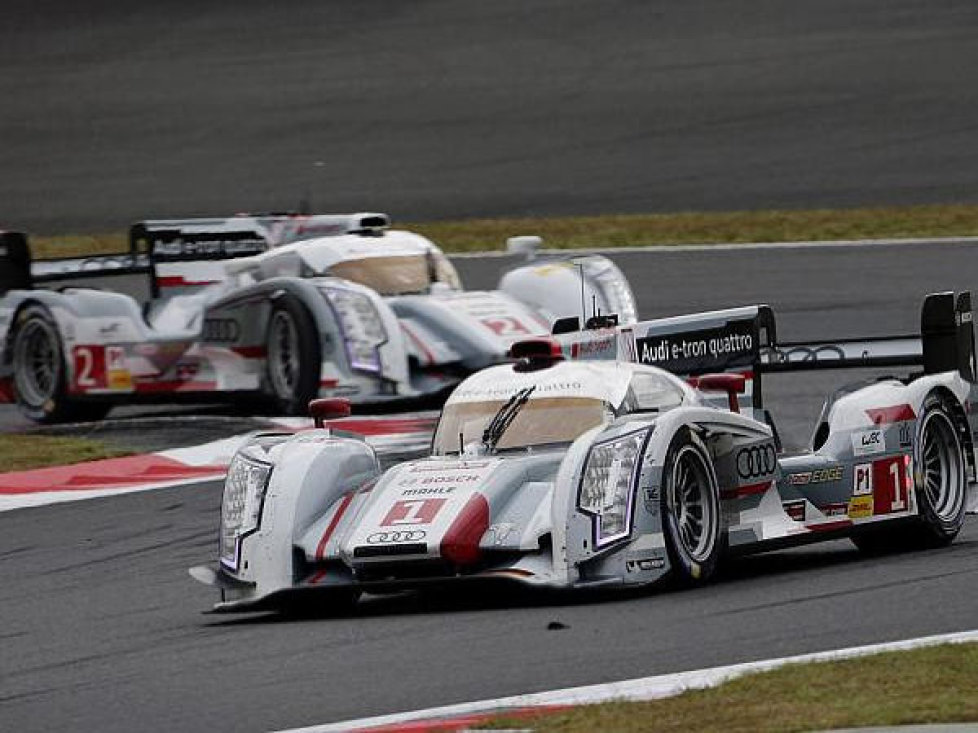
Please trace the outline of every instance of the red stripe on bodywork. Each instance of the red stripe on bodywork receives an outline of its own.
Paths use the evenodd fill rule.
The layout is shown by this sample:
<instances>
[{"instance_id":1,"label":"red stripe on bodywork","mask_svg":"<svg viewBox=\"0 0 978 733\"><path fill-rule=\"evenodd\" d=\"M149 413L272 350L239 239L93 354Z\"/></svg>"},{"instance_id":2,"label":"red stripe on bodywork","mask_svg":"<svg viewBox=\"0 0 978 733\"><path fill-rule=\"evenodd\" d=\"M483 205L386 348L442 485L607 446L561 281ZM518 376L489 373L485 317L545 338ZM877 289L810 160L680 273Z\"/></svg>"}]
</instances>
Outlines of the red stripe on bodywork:
<instances>
[{"instance_id":1,"label":"red stripe on bodywork","mask_svg":"<svg viewBox=\"0 0 978 733\"><path fill-rule=\"evenodd\" d=\"M6 378L8 379L0 379L0 403L11 403L15 401L13 383L12 379Z\"/></svg>"},{"instance_id":2,"label":"red stripe on bodywork","mask_svg":"<svg viewBox=\"0 0 978 733\"><path fill-rule=\"evenodd\" d=\"M428 363L432 364L436 363L436 358L426 345L403 321L401 324L402 329L423 353Z\"/></svg>"},{"instance_id":3,"label":"red stripe on bodywork","mask_svg":"<svg viewBox=\"0 0 978 733\"><path fill-rule=\"evenodd\" d=\"M265 358L267 354L266 346L258 345L256 346L239 346L231 347L231 351L245 358Z\"/></svg>"},{"instance_id":4,"label":"red stripe on bodywork","mask_svg":"<svg viewBox=\"0 0 978 733\"><path fill-rule=\"evenodd\" d=\"M459 513L443 537L440 547L441 556L456 565L471 565L478 561L481 554L479 544L489 525L490 513L488 502L482 494L474 494Z\"/></svg>"},{"instance_id":5,"label":"red stripe on bodywork","mask_svg":"<svg viewBox=\"0 0 978 733\"><path fill-rule=\"evenodd\" d=\"M914 420L916 416L915 412L909 404L903 404L881 408L871 408L864 410L871 420L878 425Z\"/></svg>"},{"instance_id":6,"label":"red stripe on bodywork","mask_svg":"<svg viewBox=\"0 0 978 733\"><path fill-rule=\"evenodd\" d=\"M159 287L189 287L209 285L219 281L214 280L198 281L188 280L181 276L163 276L155 278Z\"/></svg>"},{"instance_id":7,"label":"red stripe on bodywork","mask_svg":"<svg viewBox=\"0 0 978 733\"><path fill-rule=\"evenodd\" d=\"M770 487L772 482L770 480L765 482L737 487L721 491L721 497L725 499L741 498L748 496L762 494Z\"/></svg>"},{"instance_id":8,"label":"red stripe on bodywork","mask_svg":"<svg viewBox=\"0 0 978 733\"><path fill-rule=\"evenodd\" d=\"M315 556L317 560L322 560L325 549L328 542L331 538L343 515L346 511L352 501L355 492L349 492L341 501L340 505L333 516L317 546L316 552Z\"/></svg>"},{"instance_id":9,"label":"red stripe on bodywork","mask_svg":"<svg viewBox=\"0 0 978 733\"><path fill-rule=\"evenodd\" d=\"M170 380L169 381L149 382L139 382L135 383L134 388L137 393L153 393L168 392L191 391L213 391L217 389L217 381Z\"/></svg>"}]
</instances>

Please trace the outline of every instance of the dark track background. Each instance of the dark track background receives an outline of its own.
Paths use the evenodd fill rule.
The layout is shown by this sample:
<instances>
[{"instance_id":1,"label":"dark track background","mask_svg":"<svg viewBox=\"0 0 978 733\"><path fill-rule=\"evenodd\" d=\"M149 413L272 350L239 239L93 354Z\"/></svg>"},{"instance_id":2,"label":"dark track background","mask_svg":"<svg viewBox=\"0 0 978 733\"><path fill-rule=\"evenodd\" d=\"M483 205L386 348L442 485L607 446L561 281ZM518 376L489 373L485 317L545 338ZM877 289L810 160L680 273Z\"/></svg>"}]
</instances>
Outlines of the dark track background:
<instances>
[{"instance_id":1,"label":"dark track background","mask_svg":"<svg viewBox=\"0 0 978 733\"><path fill-rule=\"evenodd\" d=\"M10 730L131 730L136 720L142 731L259 731L575 685L586 684L974 628L978 594L978 522L970 517L960 540L948 549L873 559L862 558L848 541L745 559L729 566L715 584L692 592L662 592L610 599L522 598L507 593L471 599L464 590L423 601L416 598L371 599L352 617L289 621L264 616L235 619L201 615L215 595L186 576L187 566L214 561L221 486L211 484L0 513L0 721ZM966 288L978 282L978 245L903 245L842 248L717 250L617 255L639 296L641 312L652 316L766 300L775 306L780 331L785 339L914 332L922 296L930 290ZM764 387L777 422L793 443L803 444L823 398L834 385L856 374L781 375ZM474 288L492 286L501 258L461 260L463 275ZM570 628L548 632L552 619Z\"/></svg>"},{"instance_id":2,"label":"dark track background","mask_svg":"<svg viewBox=\"0 0 978 733\"><path fill-rule=\"evenodd\" d=\"M463 0L326 2L303 0L277 5L260 0L124 3L107 0L5 0L0 39L0 223L38 233L117 230L136 218L295 208L303 198L318 210L384 210L401 219L978 201L978 4L964 0L779 0L670 2L641 0Z\"/></svg>"}]
</instances>

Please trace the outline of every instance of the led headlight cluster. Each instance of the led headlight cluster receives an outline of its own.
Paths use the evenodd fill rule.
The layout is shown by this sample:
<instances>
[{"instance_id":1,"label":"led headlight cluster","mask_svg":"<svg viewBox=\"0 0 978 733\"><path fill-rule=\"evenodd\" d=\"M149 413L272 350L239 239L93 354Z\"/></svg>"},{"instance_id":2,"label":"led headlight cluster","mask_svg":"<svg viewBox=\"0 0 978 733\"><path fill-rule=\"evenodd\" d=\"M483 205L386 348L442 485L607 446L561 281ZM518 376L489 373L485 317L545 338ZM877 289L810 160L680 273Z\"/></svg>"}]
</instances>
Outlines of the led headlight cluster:
<instances>
[{"instance_id":1,"label":"led headlight cluster","mask_svg":"<svg viewBox=\"0 0 978 733\"><path fill-rule=\"evenodd\" d=\"M378 347L387 341L388 336L380 316L369 297L364 294L341 288L323 287L322 291L328 300L336 315L342 332L350 364L353 369L374 372L381 372L381 363Z\"/></svg>"},{"instance_id":2,"label":"led headlight cluster","mask_svg":"<svg viewBox=\"0 0 978 733\"><path fill-rule=\"evenodd\" d=\"M594 523L595 546L600 547L628 535L630 531L633 489L640 463L641 449L647 433L643 430L616 439L598 443L591 447L584 465L578 503L580 510L592 516Z\"/></svg>"},{"instance_id":3,"label":"led headlight cluster","mask_svg":"<svg viewBox=\"0 0 978 733\"><path fill-rule=\"evenodd\" d=\"M241 540L258 529L266 490L273 465L239 452L232 461L226 477L222 505L222 516L220 538L220 557L221 563L232 570L238 570Z\"/></svg>"}]
</instances>

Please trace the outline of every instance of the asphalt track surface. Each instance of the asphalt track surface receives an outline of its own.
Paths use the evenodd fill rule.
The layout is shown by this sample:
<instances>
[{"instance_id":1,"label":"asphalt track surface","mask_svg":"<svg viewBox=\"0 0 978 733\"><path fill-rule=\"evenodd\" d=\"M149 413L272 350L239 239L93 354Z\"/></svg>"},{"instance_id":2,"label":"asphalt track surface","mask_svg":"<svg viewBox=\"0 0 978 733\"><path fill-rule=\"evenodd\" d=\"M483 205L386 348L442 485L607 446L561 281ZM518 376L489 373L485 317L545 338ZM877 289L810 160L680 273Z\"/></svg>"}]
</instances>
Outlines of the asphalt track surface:
<instances>
[{"instance_id":1,"label":"asphalt track surface","mask_svg":"<svg viewBox=\"0 0 978 733\"><path fill-rule=\"evenodd\" d=\"M221 488L213 484L0 513L0 720L9 730L194 731L276 729L554 688L594 683L974 628L978 594L978 521L971 517L957 543L946 549L867 560L846 541L743 559L731 564L713 585L695 591L600 597L528 596L503 592L367 599L353 616L290 620L272 616L230 617L201 614L215 598L186 575L187 566L214 561ZM619 259L640 296L641 312L664 314L757 301L774 304L785 338L913 332L920 298L930 290L964 288L978 281L978 247L967 245L717 251L621 255ZM829 374L772 386L768 393L782 430L817 412ZM493 282L500 260L463 261L464 274L474 287ZM552 620L567 628L547 630Z\"/></svg>"},{"instance_id":2,"label":"asphalt track surface","mask_svg":"<svg viewBox=\"0 0 978 733\"><path fill-rule=\"evenodd\" d=\"M968 0L698 0L683 3L641 0L459 0L326 2L299 0L283 5L260 1L120 3L113 0L4 0L0 40L0 223L39 233L118 230L136 218L294 209L304 200L318 210L387 210L399 220L509 215L537 215L976 201L975 172L978 168L978 5Z\"/></svg>"}]
</instances>

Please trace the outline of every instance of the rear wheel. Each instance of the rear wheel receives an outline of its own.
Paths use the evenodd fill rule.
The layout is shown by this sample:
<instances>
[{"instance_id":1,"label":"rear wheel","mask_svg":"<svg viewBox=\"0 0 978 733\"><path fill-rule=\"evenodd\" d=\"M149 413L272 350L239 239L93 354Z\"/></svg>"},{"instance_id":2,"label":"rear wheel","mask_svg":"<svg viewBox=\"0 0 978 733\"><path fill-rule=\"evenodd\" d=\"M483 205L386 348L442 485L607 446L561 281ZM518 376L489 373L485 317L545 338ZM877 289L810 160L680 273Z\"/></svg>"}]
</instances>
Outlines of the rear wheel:
<instances>
[{"instance_id":1,"label":"rear wheel","mask_svg":"<svg viewBox=\"0 0 978 733\"><path fill-rule=\"evenodd\" d=\"M712 576L725 547L725 536L722 529L719 495L715 475L707 449L700 439L685 428L675 436L667 453L664 467L661 497L661 513L667 549L674 579L683 584L695 584L704 582Z\"/></svg>"},{"instance_id":2,"label":"rear wheel","mask_svg":"<svg viewBox=\"0 0 978 733\"><path fill-rule=\"evenodd\" d=\"M60 336L55 322L47 309L35 304L26 308L19 314L15 328L12 351L13 383L16 402L22 413L30 419L40 423L95 420L102 419L111 408L110 404L72 400L67 395L66 362Z\"/></svg>"},{"instance_id":3,"label":"rear wheel","mask_svg":"<svg viewBox=\"0 0 978 733\"><path fill-rule=\"evenodd\" d=\"M268 385L275 408L283 414L290 415L305 414L309 401L318 396L320 371L320 347L318 334L314 320L301 301L290 295L284 295L275 302L269 323L266 342L267 350L267 377Z\"/></svg>"},{"instance_id":4,"label":"rear wheel","mask_svg":"<svg viewBox=\"0 0 978 733\"><path fill-rule=\"evenodd\" d=\"M918 515L911 527L882 528L853 537L853 541L861 550L872 553L943 546L949 544L958 534L965 518L966 480L966 463L958 429L951 409L939 395L930 395L925 401L918 425L914 448L915 475L914 480Z\"/></svg>"},{"instance_id":5,"label":"rear wheel","mask_svg":"<svg viewBox=\"0 0 978 733\"><path fill-rule=\"evenodd\" d=\"M917 443L915 447L916 493L919 515L918 544L926 546L940 546L948 544L956 537L962 527L965 515L966 483L966 463L958 430L952 412L938 395L931 395L925 403L922 416L919 421Z\"/></svg>"}]
</instances>

